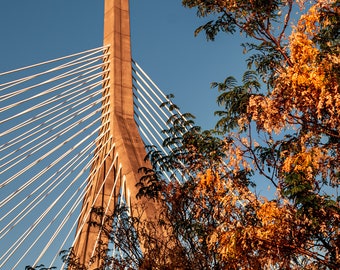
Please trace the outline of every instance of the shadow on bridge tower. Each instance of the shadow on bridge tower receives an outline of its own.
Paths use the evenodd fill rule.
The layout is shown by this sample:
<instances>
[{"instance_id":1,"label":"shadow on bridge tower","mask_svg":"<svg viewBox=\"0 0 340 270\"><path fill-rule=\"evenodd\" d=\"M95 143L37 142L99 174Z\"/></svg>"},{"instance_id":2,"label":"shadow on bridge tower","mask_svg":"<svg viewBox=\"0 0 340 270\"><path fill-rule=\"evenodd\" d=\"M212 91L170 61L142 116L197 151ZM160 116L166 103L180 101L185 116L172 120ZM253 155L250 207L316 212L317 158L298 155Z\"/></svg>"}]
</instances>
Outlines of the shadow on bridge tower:
<instances>
[{"instance_id":1,"label":"shadow on bridge tower","mask_svg":"<svg viewBox=\"0 0 340 270\"><path fill-rule=\"evenodd\" d=\"M117 204L119 190L129 190L131 205L137 205L136 196L138 190L136 184L141 176L137 171L142 167L151 166L144 159L146 155L145 147L134 119L131 55L129 0L104 0L104 45L108 46L109 54L109 63L105 68L106 76L109 76L108 84L102 85L105 89L104 94L107 98L103 101L110 105L102 107L109 110L107 117L103 116L102 123L105 123L100 133L101 138L97 145L98 158L92 165L87 192L84 199L78 226L74 248L74 254L87 269L94 269L98 267L99 261L89 262L99 242L107 246L109 239L95 226L90 226L90 222L101 222L90 211L94 208L106 209L106 215L112 215ZM156 217L160 208L153 203L145 201L140 204L145 206L143 219L152 219ZM101 145L101 143L109 141L109 144Z\"/></svg>"}]
</instances>

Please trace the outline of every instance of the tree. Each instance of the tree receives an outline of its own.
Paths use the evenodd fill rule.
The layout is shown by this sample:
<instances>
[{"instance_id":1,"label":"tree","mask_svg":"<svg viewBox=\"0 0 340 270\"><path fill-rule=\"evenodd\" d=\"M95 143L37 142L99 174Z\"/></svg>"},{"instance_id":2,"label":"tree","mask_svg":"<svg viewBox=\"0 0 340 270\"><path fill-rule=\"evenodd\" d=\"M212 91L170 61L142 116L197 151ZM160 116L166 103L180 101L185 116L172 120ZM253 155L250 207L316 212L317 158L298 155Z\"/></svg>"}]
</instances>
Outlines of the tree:
<instances>
[{"instance_id":1,"label":"tree","mask_svg":"<svg viewBox=\"0 0 340 270\"><path fill-rule=\"evenodd\" d=\"M251 42L243 44L246 53L250 53L247 63L247 69L240 84L231 76L220 82L211 83L220 92L216 102L223 108L216 113L220 118L214 131L203 131L194 125L191 115L175 113L169 120L170 128L164 131L170 137L163 142L173 150L166 155L151 146L147 157L153 165L153 169L143 168L144 174L139 183L139 195L157 201L164 209L156 224L121 214L122 209L116 209L120 216L105 217L106 221L114 225L112 230L106 231L112 243L119 246L123 252L121 257L107 256L107 247L97 251L103 262L101 269L191 269L340 269L340 198L338 193L340 180L340 129L339 48L339 0L323 0L311 2L286 0L249 0L182 0L185 7L196 8L200 17L213 17L210 21L197 29L196 34L204 32L209 40L213 40L220 33L244 33ZM267 199L256 194L256 185L269 184L273 192ZM171 173L174 181L168 182L161 176L164 171ZM70 264L78 262L70 252L64 259ZM158 231L152 228L163 227L166 234L160 237ZM292 13L298 16L296 24L292 25ZM138 243L145 243L142 254ZM100 216L101 209L92 209ZM186 181L178 181L182 176ZM176 111L176 105L170 107Z\"/></svg>"},{"instance_id":2,"label":"tree","mask_svg":"<svg viewBox=\"0 0 340 270\"><path fill-rule=\"evenodd\" d=\"M237 32L244 33L255 42L243 44L246 51L254 53L247 59L248 69L244 75L241 86L233 77L228 77L224 82L211 84L221 92L216 102L225 109L216 113L221 117L217 124L218 131L230 145L225 154L228 158L224 160L231 171L236 173L240 171L253 172L260 181L267 179L275 189L277 195L271 200L255 200L252 206L254 220L250 227L243 224L233 231L233 222L226 223L213 234L210 245L226 243L220 250L223 258L235 262L234 266L247 269L255 265L263 267L277 266L289 269L298 261L303 261L305 267L336 269L340 267L339 240L339 199L338 194L340 171L339 143L340 119L337 113L340 109L339 72L339 1L316 1L308 5L301 1L226 1L182 0L184 5L191 8L197 7L199 16L213 16L212 20L197 29L196 34L204 30L209 40L213 40L218 33L224 32L233 34ZM292 11L298 8L301 15L287 39ZM231 243L236 243L233 250ZM242 220L244 216L236 218Z\"/></svg>"},{"instance_id":3,"label":"tree","mask_svg":"<svg viewBox=\"0 0 340 270\"><path fill-rule=\"evenodd\" d=\"M42 263L41 265L38 265L34 267L30 266L26 266L25 269L26 270L49 270L56 269L56 267L47 267L49 268L45 267Z\"/></svg>"}]
</instances>

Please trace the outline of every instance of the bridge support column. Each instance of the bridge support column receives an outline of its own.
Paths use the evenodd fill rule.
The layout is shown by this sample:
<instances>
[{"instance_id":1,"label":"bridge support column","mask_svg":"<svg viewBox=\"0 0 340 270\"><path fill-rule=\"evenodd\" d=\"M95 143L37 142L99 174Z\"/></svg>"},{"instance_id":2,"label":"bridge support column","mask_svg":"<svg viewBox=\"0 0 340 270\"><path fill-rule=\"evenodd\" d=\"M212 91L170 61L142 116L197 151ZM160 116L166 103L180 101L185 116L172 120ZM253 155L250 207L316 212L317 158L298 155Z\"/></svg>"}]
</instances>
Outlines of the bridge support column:
<instances>
[{"instance_id":1,"label":"bridge support column","mask_svg":"<svg viewBox=\"0 0 340 270\"><path fill-rule=\"evenodd\" d=\"M108 70L109 78L109 111L110 119L109 132L112 139L111 147L114 144L114 153L110 153L105 150L100 155L103 160L98 160L92 165L92 170L96 170L96 174L90 181L91 188L85 197L82 210L83 214L79 221L78 230L79 237L76 241L74 248L74 255L79 258L79 263L84 265L90 269L94 269L98 267L99 261L89 262L98 241L101 240L104 245L108 243L108 238L103 235L99 235L99 229L88 224L92 222L100 222L92 215L87 215L91 210L92 203L97 208L109 209L109 214L113 213L117 199L110 201L112 190L116 176L113 172L108 170L111 166L114 159L114 154L118 154L117 164L113 164L116 172L118 164L122 165L121 174L126 176L126 187L130 190L132 206L137 204L136 197L138 190L135 185L139 180L141 175L138 173L138 169L149 165L144 160L146 154L145 149L134 119L134 114L132 82L131 52L129 6L128 0L105 0L104 15L104 45L109 45L110 59ZM146 208L143 217L145 219L153 219L157 214L158 207L151 203L146 201ZM97 190L102 184L105 178L107 178L103 189L97 198ZM120 188L118 184L115 188L114 194ZM80 227L83 221L84 226ZM99 164L103 164L99 169Z\"/></svg>"}]
</instances>

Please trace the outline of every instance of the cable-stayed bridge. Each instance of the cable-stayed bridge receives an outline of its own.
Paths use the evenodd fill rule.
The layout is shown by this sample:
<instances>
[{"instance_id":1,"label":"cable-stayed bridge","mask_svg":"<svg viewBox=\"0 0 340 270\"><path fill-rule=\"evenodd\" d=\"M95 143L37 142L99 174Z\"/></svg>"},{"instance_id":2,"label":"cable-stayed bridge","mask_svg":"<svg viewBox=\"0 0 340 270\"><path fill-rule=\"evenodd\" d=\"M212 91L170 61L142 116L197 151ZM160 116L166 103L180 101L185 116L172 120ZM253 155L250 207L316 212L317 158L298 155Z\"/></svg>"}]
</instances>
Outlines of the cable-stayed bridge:
<instances>
[{"instance_id":1,"label":"cable-stayed bridge","mask_svg":"<svg viewBox=\"0 0 340 270\"><path fill-rule=\"evenodd\" d=\"M123 200L128 205L134 200L137 191L135 184L139 176L137 169L148 164L144 162L145 153L144 145L157 145L163 152L171 151L161 146L165 136L161 131L167 128L167 120L174 112L167 106L159 107L169 100L138 64L131 60L129 33L128 2L116 1L105 1L104 46L10 71L0 74L0 195L0 269L23 269L27 265L35 266L42 263L47 267L53 266L64 267L60 262L59 251L74 247L88 269L95 268L88 261L101 237L100 230L93 230L87 225L91 219L90 211L94 207L102 207L107 215L111 214L115 205ZM158 212L151 204L145 218Z\"/></svg>"}]
</instances>

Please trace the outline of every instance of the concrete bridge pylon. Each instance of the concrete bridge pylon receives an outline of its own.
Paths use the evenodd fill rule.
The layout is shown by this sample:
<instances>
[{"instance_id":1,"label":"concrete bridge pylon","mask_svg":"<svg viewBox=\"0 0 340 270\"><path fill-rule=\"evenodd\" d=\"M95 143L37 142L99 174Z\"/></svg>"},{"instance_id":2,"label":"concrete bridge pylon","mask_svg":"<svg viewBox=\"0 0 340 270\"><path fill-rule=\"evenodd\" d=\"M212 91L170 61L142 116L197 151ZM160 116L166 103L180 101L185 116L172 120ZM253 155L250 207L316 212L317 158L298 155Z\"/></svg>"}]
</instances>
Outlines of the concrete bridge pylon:
<instances>
[{"instance_id":1,"label":"concrete bridge pylon","mask_svg":"<svg viewBox=\"0 0 340 270\"><path fill-rule=\"evenodd\" d=\"M109 240L96 226L90 226L91 221L101 222L91 211L94 208L108 209L108 215L113 214L117 202L118 192L123 184L130 192L131 206L140 204L145 208L142 219L152 219L156 217L160 207L148 201L137 202L136 195L138 191L136 184L141 176L137 171L142 167L150 167L148 163L144 161L146 154L145 148L134 119L134 113L132 83L131 48L129 0L104 0L104 33L103 44L109 46L109 63L106 69L106 76L109 76L108 84L103 86L108 88L104 94L108 92L109 98L103 101L109 103L108 110L109 124L102 128L101 133L106 134L101 141L110 141L104 147L100 148L97 159L92 165L93 176L88 179L89 188L85 196L82 208L81 216L78 222L77 236L73 250L75 256L79 259L79 263L90 269L96 269L101 262L97 260L89 263L98 242L107 245ZM108 119L102 119L103 123Z\"/></svg>"}]
</instances>

